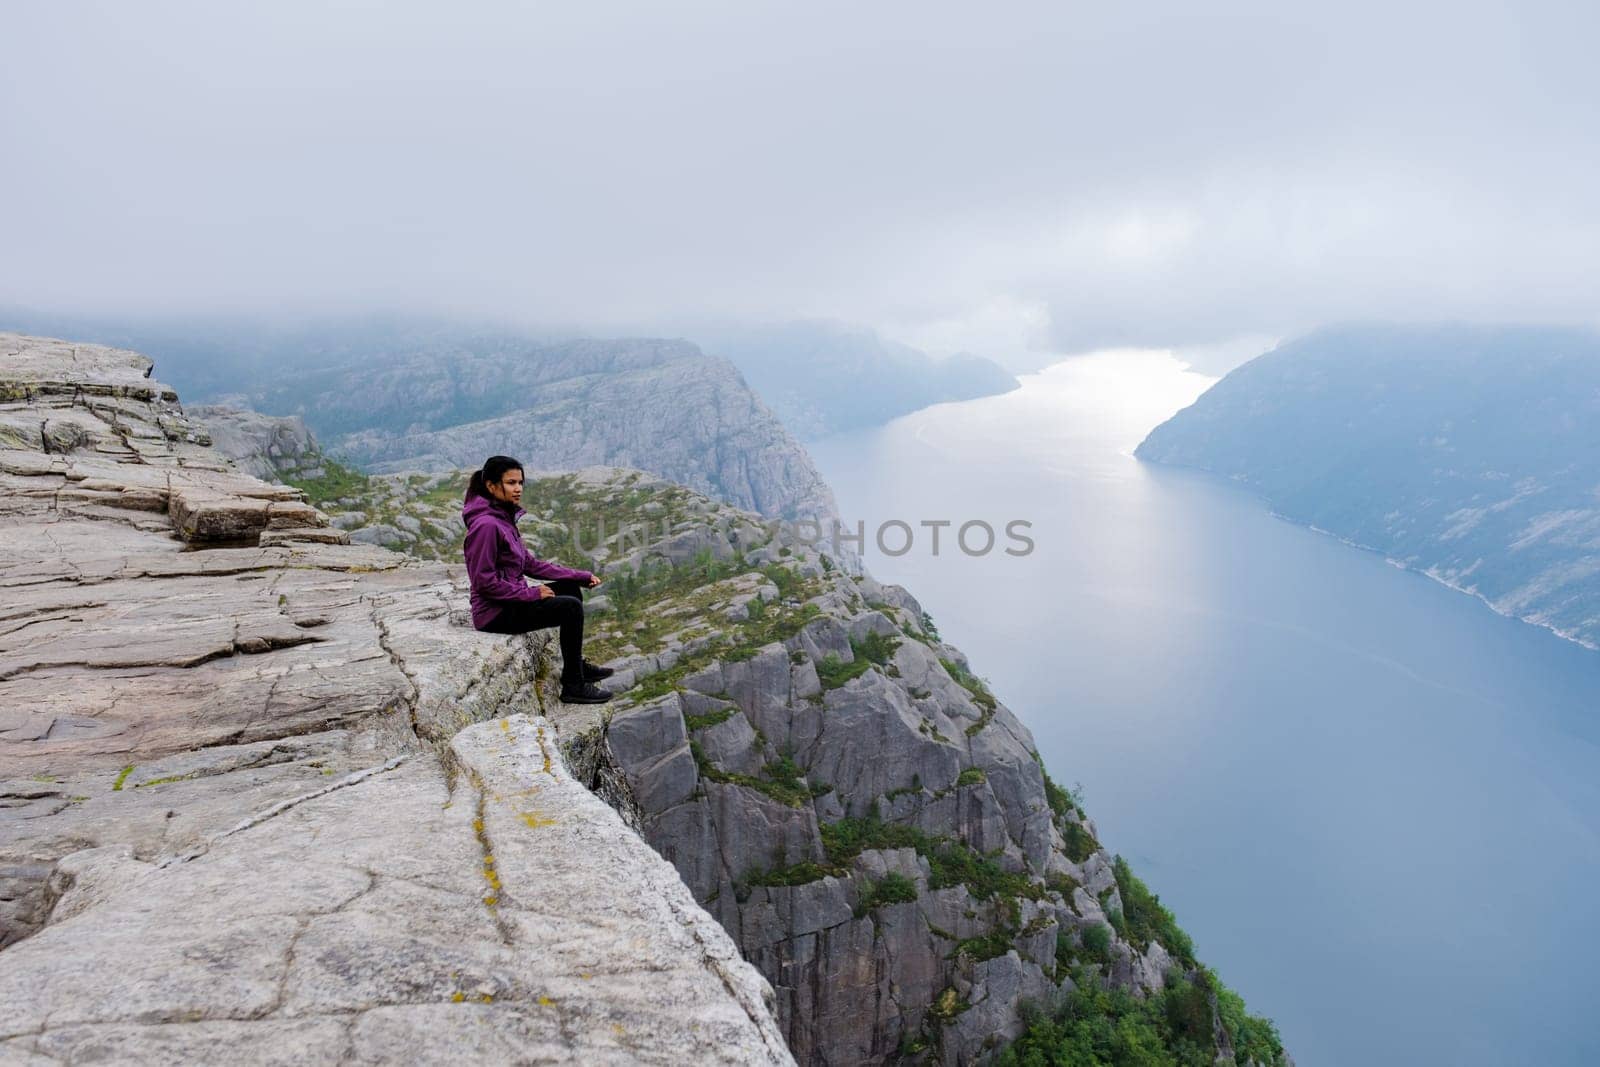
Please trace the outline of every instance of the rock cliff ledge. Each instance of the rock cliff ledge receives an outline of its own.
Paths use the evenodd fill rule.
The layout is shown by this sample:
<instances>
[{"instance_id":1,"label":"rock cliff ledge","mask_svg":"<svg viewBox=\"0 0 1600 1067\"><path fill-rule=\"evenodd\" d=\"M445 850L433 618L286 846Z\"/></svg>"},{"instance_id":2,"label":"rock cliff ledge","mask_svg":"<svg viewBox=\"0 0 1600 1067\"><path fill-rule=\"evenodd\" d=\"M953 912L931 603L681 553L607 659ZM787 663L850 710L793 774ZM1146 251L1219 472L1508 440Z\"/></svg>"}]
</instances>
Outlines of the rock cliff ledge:
<instances>
[{"instance_id":1,"label":"rock cliff ledge","mask_svg":"<svg viewBox=\"0 0 1600 1067\"><path fill-rule=\"evenodd\" d=\"M374 1062L406 1060L791 1063L769 1008L772 992L666 863L567 771L539 702L546 644L477 634L452 614L465 600L459 569L347 543L297 491L242 475L219 457L136 353L0 334L0 918L0 1061Z\"/></svg>"}]
</instances>

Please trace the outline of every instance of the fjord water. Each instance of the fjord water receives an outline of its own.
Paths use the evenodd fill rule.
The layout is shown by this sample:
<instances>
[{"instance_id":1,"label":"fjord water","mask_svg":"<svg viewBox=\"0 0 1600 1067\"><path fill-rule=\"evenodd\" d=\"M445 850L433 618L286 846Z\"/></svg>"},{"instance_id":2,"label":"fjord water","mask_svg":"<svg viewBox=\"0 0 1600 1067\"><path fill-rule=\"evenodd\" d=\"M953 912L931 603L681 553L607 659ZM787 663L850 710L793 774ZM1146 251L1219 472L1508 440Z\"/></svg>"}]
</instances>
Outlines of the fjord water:
<instances>
[{"instance_id":1,"label":"fjord water","mask_svg":"<svg viewBox=\"0 0 1600 1067\"><path fill-rule=\"evenodd\" d=\"M1030 729L1055 778L1080 784L1104 845L1126 857L1194 938L1198 954L1258 1012L1274 1019L1300 1067L1358 1064L1591 1064L1600 1062L1599 972L1591 956L1600 938L1600 656L1331 537L1276 519L1262 501L1215 477L1140 463L1130 453L1148 431L1212 383L1165 353L1124 351L1073 358L1022 379L1023 388L1003 396L929 408L874 430L831 437L810 447L848 523L866 522L865 565L881 580L904 583ZM991 553L968 557L953 544L956 526L979 518L1001 532ZM896 518L918 531L909 553L889 558L872 542L875 528ZM1006 556L1005 522L1031 521L1032 554ZM933 556L926 520L951 519ZM884 542L898 550L905 535L890 529Z\"/></svg>"}]
</instances>

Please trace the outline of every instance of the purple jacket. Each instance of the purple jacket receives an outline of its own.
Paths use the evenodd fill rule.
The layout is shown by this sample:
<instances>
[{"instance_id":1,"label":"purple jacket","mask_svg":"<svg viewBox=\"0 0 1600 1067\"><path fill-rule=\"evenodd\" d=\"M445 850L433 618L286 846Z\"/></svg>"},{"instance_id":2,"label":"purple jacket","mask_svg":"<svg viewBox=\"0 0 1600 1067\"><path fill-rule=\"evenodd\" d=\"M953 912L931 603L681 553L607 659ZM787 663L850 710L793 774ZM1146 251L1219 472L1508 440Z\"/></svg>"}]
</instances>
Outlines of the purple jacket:
<instances>
[{"instance_id":1,"label":"purple jacket","mask_svg":"<svg viewBox=\"0 0 1600 1067\"><path fill-rule=\"evenodd\" d=\"M572 569L537 559L528 551L516 527L516 521L526 512L486 496L475 496L464 502L461 516L467 528L464 545L464 553L471 589L470 602L474 627L481 629L497 617L509 602L536 602L539 598L538 589L525 581L526 576L548 580L571 579L586 582L592 577L590 572Z\"/></svg>"}]
</instances>

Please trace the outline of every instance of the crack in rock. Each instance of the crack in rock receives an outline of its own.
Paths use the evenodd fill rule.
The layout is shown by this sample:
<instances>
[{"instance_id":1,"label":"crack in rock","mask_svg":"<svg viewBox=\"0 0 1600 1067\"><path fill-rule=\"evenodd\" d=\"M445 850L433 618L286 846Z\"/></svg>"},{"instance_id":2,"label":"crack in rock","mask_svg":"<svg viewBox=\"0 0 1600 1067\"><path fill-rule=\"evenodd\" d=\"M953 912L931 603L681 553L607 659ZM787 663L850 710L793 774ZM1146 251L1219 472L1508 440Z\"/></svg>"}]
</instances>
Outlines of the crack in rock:
<instances>
[{"instance_id":1,"label":"crack in rock","mask_svg":"<svg viewBox=\"0 0 1600 1067\"><path fill-rule=\"evenodd\" d=\"M206 843L187 853L167 858L156 866L163 868L190 861L205 854L213 846L225 839L250 829L300 805L309 801L357 784L377 775L393 770L411 759L413 755L408 753L394 757L382 764L355 772L322 788L278 803L242 821L233 827L209 839Z\"/></svg>"}]
</instances>

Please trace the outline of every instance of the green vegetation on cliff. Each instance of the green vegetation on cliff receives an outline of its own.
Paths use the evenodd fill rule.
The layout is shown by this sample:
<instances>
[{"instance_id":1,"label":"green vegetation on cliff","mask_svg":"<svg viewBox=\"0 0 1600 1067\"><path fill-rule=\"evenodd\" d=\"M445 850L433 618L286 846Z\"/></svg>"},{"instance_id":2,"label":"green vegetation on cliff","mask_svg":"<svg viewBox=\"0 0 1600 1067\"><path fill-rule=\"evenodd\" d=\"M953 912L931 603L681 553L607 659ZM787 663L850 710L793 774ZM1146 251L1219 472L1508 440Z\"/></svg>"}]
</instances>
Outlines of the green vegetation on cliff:
<instances>
[{"instance_id":1,"label":"green vegetation on cliff","mask_svg":"<svg viewBox=\"0 0 1600 1067\"><path fill-rule=\"evenodd\" d=\"M758 521L734 520L737 536L701 537L726 515L693 492L620 472L610 481L570 475L537 477L528 484L523 532L537 555L603 573L606 582L594 591L587 654L634 675L610 711L617 715L677 691L702 703L682 713L700 794L711 785L749 791L751 805L774 803L815 818L816 845L800 863L754 848L730 866L732 896L741 906L763 887L773 899L802 885L819 899L842 893L858 919L892 923L884 911L945 890L963 890L960 935L931 927L941 965L970 976L977 965L1013 966L1025 945L1053 1000L1035 1011L1025 1035L998 1055L1004 1064L1165 1065L1211 1064L1230 1049L1240 1063L1277 1063L1282 1049L1271 1023L1249 1016L1241 999L1198 963L1193 945L1172 914L1121 858L1107 856L1084 811L1080 792L1058 786L1030 748L1042 787L1034 795L1061 837L1056 851L1077 868L1043 870L974 845L958 823L920 818L935 805L989 806L1008 777L978 756L981 732L1009 712L954 648L943 644L927 615L808 553L775 544ZM725 759L729 720L745 713L728 693L713 691L762 654L761 671L772 671L774 646L793 675L794 703L827 724L840 706L873 698L874 686L900 685L914 706L942 699L955 717L913 723L912 738L959 751L959 759L863 796L821 770L839 767L778 746L754 730L755 758ZM419 553L452 559L458 551L460 479L371 478L364 489L332 468L318 495L401 529L419 528ZM952 993L923 1008L903 1037L908 1056L932 1051L961 1025L969 999ZM910 849L926 874L865 873L858 860L866 851ZM1139 970L1155 942L1174 960L1163 989L1138 994L1159 977ZM826 615L854 625L818 646L794 639ZM941 699L931 678L900 682L898 664L947 675ZM1055 951L1038 960L1037 936L1056 925ZM1077 891L1088 883L1099 889L1103 921ZM893 629L876 620L862 626L861 610L881 611ZM798 696L808 663L816 673L807 696ZM716 789L722 804L739 794Z\"/></svg>"},{"instance_id":2,"label":"green vegetation on cliff","mask_svg":"<svg viewBox=\"0 0 1600 1067\"><path fill-rule=\"evenodd\" d=\"M1185 976L1170 977L1164 990L1141 999L1122 989L1103 987L1090 969L1079 965L1071 975L1075 987L1050 1010L1033 1009L1026 1032L996 1057L996 1067L1214 1067L1218 1064L1278 1064L1284 1062L1283 1046L1272 1023L1245 1015L1241 1000L1202 967ZM1230 1059L1220 1058L1216 1038L1216 1024L1220 1023L1235 1055Z\"/></svg>"},{"instance_id":3,"label":"green vegetation on cliff","mask_svg":"<svg viewBox=\"0 0 1600 1067\"><path fill-rule=\"evenodd\" d=\"M320 509L326 510L337 506L338 502L344 499L360 498L369 492L371 480L368 475L324 455L317 465L321 470L320 476L312 478L291 478L290 483L306 492L308 502Z\"/></svg>"}]
</instances>

